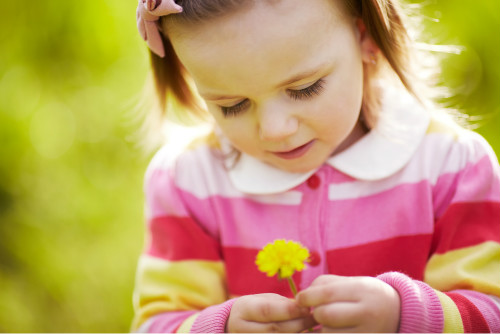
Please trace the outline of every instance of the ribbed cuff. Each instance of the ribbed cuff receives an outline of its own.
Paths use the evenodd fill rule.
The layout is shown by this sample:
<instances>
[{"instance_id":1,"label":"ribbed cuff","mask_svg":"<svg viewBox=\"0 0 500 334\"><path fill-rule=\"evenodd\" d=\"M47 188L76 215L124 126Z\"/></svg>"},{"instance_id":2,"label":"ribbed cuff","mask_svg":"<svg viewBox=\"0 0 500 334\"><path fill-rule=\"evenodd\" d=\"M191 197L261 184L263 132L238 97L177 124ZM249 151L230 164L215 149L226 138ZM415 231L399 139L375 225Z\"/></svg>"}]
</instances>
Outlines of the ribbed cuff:
<instances>
[{"instance_id":1,"label":"ribbed cuff","mask_svg":"<svg viewBox=\"0 0 500 334\"><path fill-rule=\"evenodd\" d=\"M200 312L192 326L190 332L193 333L224 333L227 320L228 320L231 309L235 299L231 299L221 304L212 306L207 308Z\"/></svg>"},{"instance_id":2,"label":"ribbed cuff","mask_svg":"<svg viewBox=\"0 0 500 334\"><path fill-rule=\"evenodd\" d=\"M141 333L172 333L176 331L180 324L188 318L196 313L195 311L180 311L178 312L169 312L161 313L150 318L140 326L141 327L134 332Z\"/></svg>"},{"instance_id":3,"label":"ribbed cuff","mask_svg":"<svg viewBox=\"0 0 500 334\"><path fill-rule=\"evenodd\" d=\"M444 319L443 310L439 299L433 289L426 284L422 282L414 280L403 274L395 272L388 272L377 277L377 278L392 286L399 293L401 300L401 311L399 333L442 333L444 326Z\"/></svg>"}]
</instances>

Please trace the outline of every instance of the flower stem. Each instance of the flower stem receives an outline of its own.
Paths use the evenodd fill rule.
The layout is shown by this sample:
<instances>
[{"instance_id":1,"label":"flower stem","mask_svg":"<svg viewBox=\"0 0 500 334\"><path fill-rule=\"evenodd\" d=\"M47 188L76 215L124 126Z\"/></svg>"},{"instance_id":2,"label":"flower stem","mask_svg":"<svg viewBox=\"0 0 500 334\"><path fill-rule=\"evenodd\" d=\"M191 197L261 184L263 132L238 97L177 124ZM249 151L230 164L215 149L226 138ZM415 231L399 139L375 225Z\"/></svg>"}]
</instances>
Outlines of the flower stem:
<instances>
[{"instance_id":1,"label":"flower stem","mask_svg":"<svg viewBox=\"0 0 500 334\"><path fill-rule=\"evenodd\" d=\"M294 297L297 295L297 289L295 284L291 277L288 277L287 280L289 284L289 285Z\"/></svg>"},{"instance_id":2,"label":"flower stem","mask_svg":"<svg viewBox=\"0 0 500 334\"><path fill-rule=\"evenodd\" d=\"M297 289L295 284L292 278L290 277L288 277L287 280L289 284L289 285L294 297L296 297L297 293ZM314 331L313 327L312 327L307 330L310 334L311 333Z\"/></svg>"}]
</instances>

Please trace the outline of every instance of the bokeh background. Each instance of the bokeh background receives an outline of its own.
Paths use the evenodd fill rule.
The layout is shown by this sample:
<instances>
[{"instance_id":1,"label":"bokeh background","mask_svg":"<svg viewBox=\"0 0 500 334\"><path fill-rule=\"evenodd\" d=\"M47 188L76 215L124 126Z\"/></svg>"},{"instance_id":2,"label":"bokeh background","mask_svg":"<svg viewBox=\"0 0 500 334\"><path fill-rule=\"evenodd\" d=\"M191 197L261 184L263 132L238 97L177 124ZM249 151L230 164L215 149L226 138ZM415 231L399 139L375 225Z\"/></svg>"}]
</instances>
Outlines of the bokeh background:
<instances>
[{"instance_id":1,"label":"bokeh background","mask_svg":"<svg viewBox=\"0 0 500 334\"><path fill-rule=\"evenodd\" d=\"M136 262L143 245L143 208L142 177L151 155L138 148L135 134L139 126L136 107L149 68L146 50L135 29L135 0L82 1L45 0L28 2L0 1L0 332L128 332L133 310L131 300ZM500 0L428 0L418 2L422 7L426 29L423 36L434 43L461 45L466 47L461 54L449 56L443 66L442 79L457 92L447 103L474 116L474 123L500 155Z\"/></svg>"}]
</instances>

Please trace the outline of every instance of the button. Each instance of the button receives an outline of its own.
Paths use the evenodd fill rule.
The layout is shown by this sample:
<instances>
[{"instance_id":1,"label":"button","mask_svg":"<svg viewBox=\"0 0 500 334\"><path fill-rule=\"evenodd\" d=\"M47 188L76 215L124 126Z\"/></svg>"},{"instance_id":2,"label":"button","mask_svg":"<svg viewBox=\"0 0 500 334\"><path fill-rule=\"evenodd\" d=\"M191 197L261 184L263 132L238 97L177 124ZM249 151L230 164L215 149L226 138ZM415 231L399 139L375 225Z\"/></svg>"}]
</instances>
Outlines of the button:
<instances>
[{"instance_id":1,"label":"button","mask_svg":"<svg viewBox=\"0 0 500 334\"><path fill-rule=\"evenodd\" d=\"M313 266L314 267L319 265L321 261L321 258L318 252L314 251L310 253L309 261L309 265Z\"/></svg>"},{"instance_id":2,"label":"button","mask_svg":"<svg viewBox=\"0 0 500 334\"><path fill-rule=\"evenodd\" d=\"M317 189L319 186L321 182L320 178L315 174L314 174L308 179L307 180L307 185L312 189Z\"/></svg>"}]
</instances>

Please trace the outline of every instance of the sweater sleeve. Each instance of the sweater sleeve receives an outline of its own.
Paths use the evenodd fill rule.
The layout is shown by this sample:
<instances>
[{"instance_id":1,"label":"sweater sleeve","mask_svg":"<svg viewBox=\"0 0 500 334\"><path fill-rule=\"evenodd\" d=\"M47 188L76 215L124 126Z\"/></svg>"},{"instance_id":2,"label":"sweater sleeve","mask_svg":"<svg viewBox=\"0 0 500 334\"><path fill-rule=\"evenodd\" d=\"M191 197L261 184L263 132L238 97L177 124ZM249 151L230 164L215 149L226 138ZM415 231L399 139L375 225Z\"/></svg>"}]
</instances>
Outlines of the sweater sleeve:
<instances>
[{"instance_id":1,"label":"sweater sleeve","mask_svg":"<svg viewBox=\"0 0 500 334\"><path fill-rule=\"evenodd\" d=\"M184 201L182 191L176 186L174 168L160 161L156 157L148 169L145 180L146 206L146 247L139 259L134 294L134 305L135 315L132 326L132 331L145 332L182 332L199 331L224 332L225 324L232 306L232 300L227 301L226 282L226 274L220 253L220 245L217 239L189 214L189 210Z\"/></svg>"},{"instance_id":2,"label":"sweater sleeve","mask_svg":"<svg viewBox=\"0 0 500 334\"><path fill-rule=\"evenodd\" d=\"M400 293L402 304L400 332L500 332L500 308L499 304L500 288L500 175L498 161L488 144L476 134L468 134L466 138L461 138L448 159L450 166L445 166L446 173L441 174L435 183L433 196L434 200L435 224L432 250L425 271L424 282L415 281L400 273L387 273L378 277L393 287ZM451 164L461 166L453 171Z\"/></svg>"}]
</instances>

